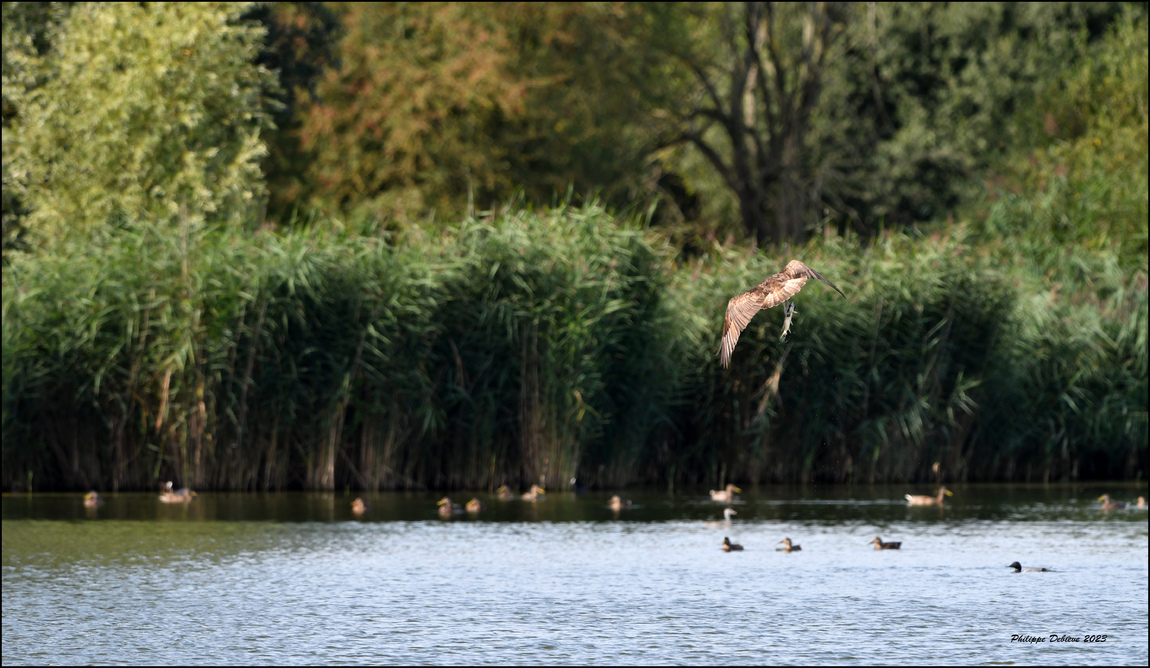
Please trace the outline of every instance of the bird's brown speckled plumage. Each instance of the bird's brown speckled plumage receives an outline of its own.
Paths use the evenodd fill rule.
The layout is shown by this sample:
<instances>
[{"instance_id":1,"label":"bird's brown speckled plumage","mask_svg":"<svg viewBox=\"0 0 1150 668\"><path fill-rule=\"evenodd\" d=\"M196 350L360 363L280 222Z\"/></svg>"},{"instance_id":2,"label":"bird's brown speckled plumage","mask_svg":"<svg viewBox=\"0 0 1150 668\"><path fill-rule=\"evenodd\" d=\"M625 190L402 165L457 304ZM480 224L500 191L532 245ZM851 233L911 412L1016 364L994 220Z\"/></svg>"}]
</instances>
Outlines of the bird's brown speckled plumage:
<instances>
[{"instance_id":1,"label":"bird's brown speckled plumage","mask_svg":"<svg viewBox=\"0 0 1150 668\"><path fill-rule=\"evenodd\" d=\"M808 279L812 278L824 281L841 295L845 296L834 284L799 260L791 260L782 271L766 278L756 287L729 300L724 323L721 345L719 350L720 362L724 368L729 367L732 353L741 333L759 310L771 308L788 300L799 292Z\"/></svg>"}]
</instances>

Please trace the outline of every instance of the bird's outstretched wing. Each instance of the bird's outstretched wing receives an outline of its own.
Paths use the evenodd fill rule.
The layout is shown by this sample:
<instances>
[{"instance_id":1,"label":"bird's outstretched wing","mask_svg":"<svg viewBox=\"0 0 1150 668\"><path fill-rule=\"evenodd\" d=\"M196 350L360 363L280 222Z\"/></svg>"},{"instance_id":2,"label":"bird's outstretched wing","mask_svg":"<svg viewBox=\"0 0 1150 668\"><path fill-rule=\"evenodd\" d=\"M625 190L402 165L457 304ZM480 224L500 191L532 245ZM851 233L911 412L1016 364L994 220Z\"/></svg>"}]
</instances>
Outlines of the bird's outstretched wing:
<instances>
[{"instance_id":1,"label":"bird's outstretched wing","mask_svg":"<svg viewBox=\"0 0 1150 668\"><path fill-rule=\"evenodd\" d=\"M823 276L800 261L792 260L786 266L783 271L768 277L756 287L729 300L725 318L721 344L719 349L720 363L724 368L729 367L731 355L741 333L758 310L770 308L786 301L799 292L808 279L812 278L824 281L842 295L841 290Z\"/></svg>"},{"instance_id":2,"label":"bird's outstretched wing","mask_svg":"<svg viewBox=\"0 0 1150 668\"><path fill-rule=\"evenodd\" d=\"M729 366L731 355L741 333L753 317L762 307L763 296L758 287L729 299L725 319L721 344L719 352L721 365L725 368Z\"/></svg>"}]
</instances>

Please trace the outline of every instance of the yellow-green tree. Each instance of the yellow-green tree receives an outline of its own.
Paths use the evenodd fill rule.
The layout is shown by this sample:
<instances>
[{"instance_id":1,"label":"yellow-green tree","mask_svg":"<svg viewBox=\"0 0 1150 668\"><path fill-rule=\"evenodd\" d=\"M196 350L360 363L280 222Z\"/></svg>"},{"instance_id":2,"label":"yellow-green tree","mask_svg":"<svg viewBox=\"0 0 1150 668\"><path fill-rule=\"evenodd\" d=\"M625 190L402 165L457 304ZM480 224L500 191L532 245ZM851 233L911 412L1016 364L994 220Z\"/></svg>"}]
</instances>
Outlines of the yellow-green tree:
<instances>
[{"instance_id":1,"label":"yellow-green tree","mask_svg":"<svg viewBox=\"0 0 1150 668\"><path fill-rule=\"evenodd\" d=\"M644 186L655 123L648 100L661 91L673 72L652 45L669 36L675 13L666 7L615 3L351 3L337 6L346 32L339 49L340 68L329 71L300 130L303 145L314 157L310 171L313 201L329 209L365 209L385 219L436 212L441 216L489 207L522 186L528 199L545 202L572 187L581 194L597 189L620 201Z\"/></svg>"},{"instance_id":2,"label":"yellow-green tree","mask_svg":"<svg viewBox=\"0 0 1150 668\"><path fill-rule=\"evenodd\" d=\"M182 210L189 216L236 221L261 201L264 192L258 161L267 152L261 132L271 127L263 92L275 86L275 75L253 63L265 31L261 26L237 21L247 5L230 3L78 3L50 31L51 49L38 59L28 54L22 86L10 91L5 78L5 103L16 111L6 122L4 145L5 176L29 210L25 225L33 236L45 241L95 227L120 217L147 215L170 218Z\"/></svg>"}]
</instances>

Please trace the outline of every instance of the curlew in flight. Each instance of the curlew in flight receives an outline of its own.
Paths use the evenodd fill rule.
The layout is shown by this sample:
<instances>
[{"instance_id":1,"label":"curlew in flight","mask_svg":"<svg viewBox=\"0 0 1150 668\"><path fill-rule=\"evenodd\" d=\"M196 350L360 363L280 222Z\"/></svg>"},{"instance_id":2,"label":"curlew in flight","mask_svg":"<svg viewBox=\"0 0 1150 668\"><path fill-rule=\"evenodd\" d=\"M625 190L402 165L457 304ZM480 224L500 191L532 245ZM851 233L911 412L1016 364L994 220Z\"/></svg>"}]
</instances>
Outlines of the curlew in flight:
<instances>
[{"instance_id":1,"label":"curlew in flight","mask_svg":"<svg viewBox=\"0 0 1150 668\"><path fill-rule=\"evenodd\" d=\"M729 367L731 355L741 333L753 317L759 310L770 308L786 301L783 337L787 335L794 312L794 305L787 300L797 294L809 278L819 279L827 283L841 295L845 296L834 284L799 260L791 260L786 266L783 271L768 277L756 287L729 300L724 323L721 345L719 350L720 362L724 368Z\"/></svg>"}]
</instances>

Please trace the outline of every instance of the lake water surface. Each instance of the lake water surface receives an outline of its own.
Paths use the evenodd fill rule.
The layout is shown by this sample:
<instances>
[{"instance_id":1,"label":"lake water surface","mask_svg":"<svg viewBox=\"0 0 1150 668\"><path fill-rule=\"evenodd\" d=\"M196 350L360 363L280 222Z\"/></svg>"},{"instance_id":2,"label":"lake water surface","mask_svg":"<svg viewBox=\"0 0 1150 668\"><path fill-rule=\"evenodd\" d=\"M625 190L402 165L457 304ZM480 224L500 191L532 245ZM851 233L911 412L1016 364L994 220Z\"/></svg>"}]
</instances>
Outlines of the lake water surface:
<instances>
[{"instance_id":1,"label":"lake water surface","mask_svg":"<svg viewBox=\"0 0 1150 668\"><path fill-rule=\"evenodd\" d=\"M735 504L712 503L706 491L626 491L634 507L617 513L606 507L610 493L549 494L534 503L479 494L488 508L477 516L438 518L435 493L365 494L372 507L359 519L350 512L351 494L200 494L189 505L161 505L154 494L116 494L94 513L84 510L79 493L3 497L3 664L586 664L1109 664L1148 665L1148 527L1146 510L1100 511L1096 498L1104 491L1123 501L1147 495L1146 485L957 485L946 509L907 507L902 494L933 492L926 486L823 486L746 488ZM877 536L904 543L900 551L876 551L867 543ZM705 526L729 505L738 512L730 526ZM1014 561L1055 571L1017 574L1006 566ZM784 536L803 546L800 553L775 551ZM723 536L745 546L744 552L723 553ZM1042 643L1012 642L1012 635L1042 638ZM1050 642L1053 635L1079 641Z\"/></svg>"}]
</instances>

